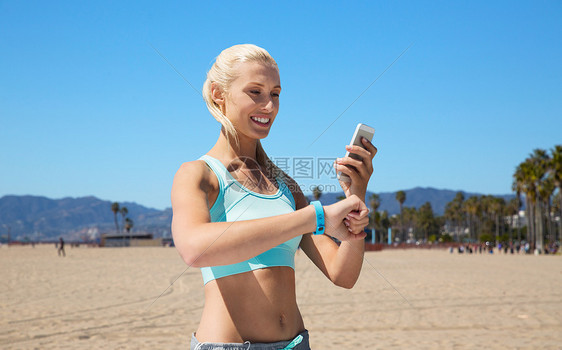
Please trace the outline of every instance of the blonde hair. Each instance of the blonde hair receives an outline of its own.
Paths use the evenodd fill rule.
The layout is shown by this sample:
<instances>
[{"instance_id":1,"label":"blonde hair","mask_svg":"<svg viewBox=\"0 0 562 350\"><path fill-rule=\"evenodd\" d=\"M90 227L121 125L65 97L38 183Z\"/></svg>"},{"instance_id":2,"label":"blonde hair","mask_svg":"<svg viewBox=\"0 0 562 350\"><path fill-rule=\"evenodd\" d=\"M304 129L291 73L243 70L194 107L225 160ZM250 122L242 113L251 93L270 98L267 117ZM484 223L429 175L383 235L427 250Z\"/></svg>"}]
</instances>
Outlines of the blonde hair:
<instances>
[{"instance_id":1,"label":"blonde hair","mask_svg":"<svg viewBox=\"0 0 562 350\"><path fill-rule=\"evenodd\" d=\"M207 78L203 86L202 93L208 109L213 117L221 124L225 132L225 135L230 145L230 140L233 139L235 144L239 147L239 141L237 133L232 123L222 111L220 107L212 98L211 84L215 82L224 94L228 93L230 85L238 76L238 66L244 62L255 62L270 66L278 70L278 66L272 56L264 49L252 44L243 44L241 45L235 45L224 50L217 57L213 65L207 74ZM260 140L257 141L256 160L260 165L268 168L280 170L270 161L261 144Z\"/></svg>"}]
</instances>

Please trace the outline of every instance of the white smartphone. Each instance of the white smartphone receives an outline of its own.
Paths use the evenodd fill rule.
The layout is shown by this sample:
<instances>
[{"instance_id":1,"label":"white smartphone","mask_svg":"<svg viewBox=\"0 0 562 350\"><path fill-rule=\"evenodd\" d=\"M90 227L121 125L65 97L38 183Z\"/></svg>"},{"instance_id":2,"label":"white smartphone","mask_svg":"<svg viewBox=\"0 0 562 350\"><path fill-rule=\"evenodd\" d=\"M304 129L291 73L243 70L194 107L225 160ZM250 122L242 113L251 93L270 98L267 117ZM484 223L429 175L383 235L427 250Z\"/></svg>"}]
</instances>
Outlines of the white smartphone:
<instances>
[{"instance_id":1,"label":"white smartphone","mask_svg":"<svg viewBox=\"0 0 562 350\"><path fill-rule=\"evenodd\" d=\"M361 141L362 136L370 141L371 141L374 135L375 130L371 127L361 123L359 123L356 128L350 143L350 145L356 145L365 148ZM350 177L346 174L339 171L337 174L338 179L347 182L351 181ZM359 160L363 159L359 155L346 151L346 157L350 157Z\"/></svg>"}]
</instances>

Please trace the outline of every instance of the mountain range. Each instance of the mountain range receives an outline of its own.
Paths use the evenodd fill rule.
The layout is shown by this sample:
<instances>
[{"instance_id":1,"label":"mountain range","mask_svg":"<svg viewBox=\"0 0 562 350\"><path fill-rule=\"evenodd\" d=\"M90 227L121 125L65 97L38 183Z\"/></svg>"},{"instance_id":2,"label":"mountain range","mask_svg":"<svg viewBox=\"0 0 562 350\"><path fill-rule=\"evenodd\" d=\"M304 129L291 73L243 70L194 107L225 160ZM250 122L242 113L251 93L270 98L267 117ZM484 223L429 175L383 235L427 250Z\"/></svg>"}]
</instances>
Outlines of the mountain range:
<instances>
[{"instance_id":1,"label":"mountain range","mask_svg":"<svg viewBox=\"0 0 562 350\"><path fill-rule=\"evenodd\" d=\"M0 239L6 240L9 234L12 240L52 241L61 236L68 240L75 241L93 240L103 233L115 233L114 215L111 209L111 201L102 200L92 196L75 198L50 199L45 197L27 195L23 196L7 195L0 198ZM128 217L135 223L132 232L150 232L156 237L171 237L170 227L172 216L171 208L161 210L150 208L131 202L124 202L119 204L128 208ZM446 204L452 200L458 191L416 187L405 191L406 199L404 206L418 208L426 202L430 202L436 215L443 215ZM383 192L378 194L381 202L379 211L387 210L390 215L399 214L399 204L395 198L395 192ZM324 205L335 203L342 192L322 193L320 200ZM464 194L465 198L479 194L460 191ZM124 220L122 216L118 214L119 224L122 229ZM500 195L507 201L515 195ZM367 206L370 197L373 192L367 192ZM313 198L310 194L309 200Z\"/></svg>"}]
</instances>

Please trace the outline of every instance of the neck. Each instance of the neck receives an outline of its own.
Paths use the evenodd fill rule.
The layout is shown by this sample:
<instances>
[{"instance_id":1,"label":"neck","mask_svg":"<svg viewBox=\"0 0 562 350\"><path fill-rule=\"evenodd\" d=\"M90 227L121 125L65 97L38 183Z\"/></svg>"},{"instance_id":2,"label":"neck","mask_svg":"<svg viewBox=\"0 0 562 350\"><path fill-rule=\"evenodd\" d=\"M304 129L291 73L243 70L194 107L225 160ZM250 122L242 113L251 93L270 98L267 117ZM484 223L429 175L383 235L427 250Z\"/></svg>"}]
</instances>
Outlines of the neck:
<instances>
[{"instance_id":1,"label":"neck","mask_svg":"<svg viewBox=\"0 0 562 350\"><path fill-rule=\"evenodd\" d=\"M238 133L239 142L238 146L233 138L228 142L224 130L222 130L217 141L213 148L211 149L211 153L215 154L221 158L227 160L232 160L238 158L244 159L245 158L249 158L256 161L257 139L249 139Z\"/></svg>"}]
</instances>

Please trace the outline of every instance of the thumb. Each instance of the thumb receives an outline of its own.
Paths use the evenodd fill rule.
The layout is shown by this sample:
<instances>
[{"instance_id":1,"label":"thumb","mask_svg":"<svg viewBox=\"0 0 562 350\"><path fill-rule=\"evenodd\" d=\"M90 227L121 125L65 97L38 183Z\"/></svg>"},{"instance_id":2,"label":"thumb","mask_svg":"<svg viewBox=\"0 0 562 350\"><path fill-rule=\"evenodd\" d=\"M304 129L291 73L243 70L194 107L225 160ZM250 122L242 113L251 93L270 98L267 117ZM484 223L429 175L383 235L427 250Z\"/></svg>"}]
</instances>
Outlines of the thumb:
<instances>
[{"instance_id":1,"label":"thumb","mask_svg":"<svg viewBox=\"0 0 562 350\"><path fill-rule=\"evenodd\" d=\"M359 200L360 202L359 215L360 218L363 218L368 215L369 211L369 210L365 204L365 203L360 200Z\"/></svg>"},{"instance_id":2,"label":"thumb","mask_svg":"<svg viewBox=\"0 0 562 350\"><path fill-rule=\"evenodd\" d=\"M368 214L369 210L365 204L360 198L355 195L353 195L348 199L353 200L353 210L359 214L359 217L363 217Z\"/></svg>"}]
</instances>

